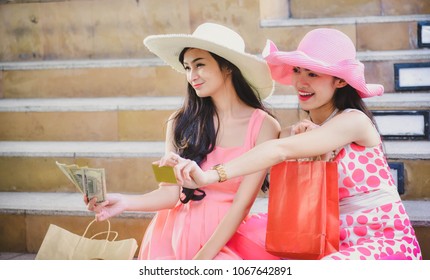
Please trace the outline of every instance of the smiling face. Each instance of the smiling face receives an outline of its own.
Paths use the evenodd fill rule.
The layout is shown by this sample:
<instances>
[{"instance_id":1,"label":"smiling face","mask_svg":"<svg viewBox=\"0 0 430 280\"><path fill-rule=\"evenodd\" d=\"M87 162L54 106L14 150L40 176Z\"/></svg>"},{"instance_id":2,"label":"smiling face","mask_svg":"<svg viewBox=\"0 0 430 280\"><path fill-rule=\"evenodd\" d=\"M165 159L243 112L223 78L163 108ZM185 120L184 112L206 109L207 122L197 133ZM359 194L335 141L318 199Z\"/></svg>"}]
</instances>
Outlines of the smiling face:
<instances>
[{"instance_id":1,"label":"smiling face","mask_svg":"<svg viewBox=\"0 0 430 280\"><path fill-rule=\"evenodd\" d=\"M183 64L186 74L188 83L195 89L196 93L199 97L205 97L212 96L221 90L225 88L225 82L228 76L228 70L221 70L219 65L213 56L207 51L199 49L188 49L184 55Z\"/></svg>"},{"instance_id":2,"label":"smiling face","mask_svg":"<svg viewBox=\"0 0 430 280\"><path fill-rule=\"evenodd\" d=\"M309 111L324 107L333 107L333 97L336 89L344 86L347 84L343 81L332 76L316 72L306 69L298 67L293 68L292 82L297 90L300 107L304 110Z\"/></svg>"}]
</instances>

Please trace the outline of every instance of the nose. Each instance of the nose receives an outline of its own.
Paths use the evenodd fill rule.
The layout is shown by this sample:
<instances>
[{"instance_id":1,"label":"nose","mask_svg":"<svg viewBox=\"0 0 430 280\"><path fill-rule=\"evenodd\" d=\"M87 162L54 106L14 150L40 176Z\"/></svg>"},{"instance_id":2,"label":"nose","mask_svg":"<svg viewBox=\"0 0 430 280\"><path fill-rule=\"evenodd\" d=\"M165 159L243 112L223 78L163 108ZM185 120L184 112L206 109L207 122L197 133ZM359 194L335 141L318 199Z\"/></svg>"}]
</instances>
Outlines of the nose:
<instances>
[{"instance_id":1,"label":"nose","mask_svg":"<svg viewBox=\"0 0 430 280\"><path fill-rule=\"evenodd\" d=\"M307 82L306 75L303 73L298 73L294 75L292 75L292 81L296 88L301 88L307 85L308 84Z\"/></svg>"},{"instance_id":2,"label":"nose","mask_svg":"<svg viewBox=\"0 0 430 280\"><path fill-rule=\"evenodd\" d=\"M193 68L191 68L188 73L188 80L191 82L196 80L200 77L199 76L197 72L197 69Z\"/></svg>"}]
</instances>

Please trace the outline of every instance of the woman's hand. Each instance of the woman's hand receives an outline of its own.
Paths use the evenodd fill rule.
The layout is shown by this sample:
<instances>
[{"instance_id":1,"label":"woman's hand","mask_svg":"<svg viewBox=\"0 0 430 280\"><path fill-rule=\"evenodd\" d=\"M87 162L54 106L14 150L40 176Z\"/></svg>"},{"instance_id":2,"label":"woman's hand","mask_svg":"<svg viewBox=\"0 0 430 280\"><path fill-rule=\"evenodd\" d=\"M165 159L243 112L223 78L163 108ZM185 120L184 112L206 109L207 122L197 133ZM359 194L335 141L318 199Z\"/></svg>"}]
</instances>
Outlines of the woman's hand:
<instances>
[{"instance_id":1,"label":"woman's hand","mask_svg":"<svg viewBox=\"0 0 430 280\"><path fill-rule=\"evenodd\" d=\"M124 196L118 193L106 194L106 200L101 203L96 203L97 198L94 198L88 201L88 197L84 196L84 201L87 205L87 209L96 213L95 217L97 221L103 221L120 214L126 210L126 204L124 200Z\"/></svg>"},{"instance_id":2,"label":"woman's hand","mask_svg":"<svg viewBox=\"0 0 430 280\"><path fill-rule=\"evenodd\" d=\"M314 123L308 119L305 119L291 126L291 136L297 134L304 133L311 130L319 128L320 126ZM307 158L303 160L317 160L328 161L332 158L333 154L332 152L327 152L329 153L311 158Z\"/></svg>"},{"instance_id":3,"label":"woman's hand","mask_svg":"<svg viewBox=\"0 0 430 280\"><path fill-rule=\"evenodd\" d=\"M173 166L176 178L179 185L188 188L195 189L208 184L208 177L206 173L200 167L196 162L191 160L182 158L178 154L171 152L159 160L157 163L161 166L167 165L168 166Z\"/></svg>"},{"instance_id":4,"label":"woman's hand","mask_svg":"<svg viewBox=\"0 0 430 280\"><path fill-rule=\"evenodd\" d=\"M173 152L170 152L162 157L160 160L153 162L153 164L157 164L160 166L170 166L174 167L176 165L181 161L186 160L177 154Z\"/></svg>"},{"instance_id":5,"label":"woman's hand","mask_svg":"<svg viewBox=\"0 0 430 280\"><path fill-rule=\"evenodd\" d=\"M305 119L291 126L291 136L297 134L303 133L317 128L320 127L320 126L307 119Z\"/></svg>"}]
</instances>

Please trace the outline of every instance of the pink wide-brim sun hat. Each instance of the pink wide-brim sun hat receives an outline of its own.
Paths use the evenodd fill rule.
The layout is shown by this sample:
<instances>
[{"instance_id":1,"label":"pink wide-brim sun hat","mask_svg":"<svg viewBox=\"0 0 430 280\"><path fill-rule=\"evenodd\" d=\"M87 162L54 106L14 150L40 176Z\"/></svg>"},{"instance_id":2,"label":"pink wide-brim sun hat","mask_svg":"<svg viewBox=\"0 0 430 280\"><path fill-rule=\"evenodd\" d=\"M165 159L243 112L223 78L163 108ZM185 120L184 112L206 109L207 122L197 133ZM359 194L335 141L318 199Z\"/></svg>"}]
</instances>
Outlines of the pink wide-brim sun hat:
<instances>
[{"instance_id":1,"label":"pink wide-brim sun hat","mask_svg":"<svg viewBox=\"0 0 430 280\"><path fill-rule=\"evenodd\" d=\"M292 81L293 67L298 67L340 78L344 80L355 89L362 98L365 98L382 95L384 91L384 87L379 84L366 84L364 73L364 65L360 61L356 59L356 50L354 45L350 38L345 34L335 29L325 28L319 28L308 32L301 41L296 51L287 52L279 51L274 43L268 40L265 48L263 51L263 56L267 62L271 71L272 78L279 83L287 85L292 85Z\"/></svg>"}]
</instances>

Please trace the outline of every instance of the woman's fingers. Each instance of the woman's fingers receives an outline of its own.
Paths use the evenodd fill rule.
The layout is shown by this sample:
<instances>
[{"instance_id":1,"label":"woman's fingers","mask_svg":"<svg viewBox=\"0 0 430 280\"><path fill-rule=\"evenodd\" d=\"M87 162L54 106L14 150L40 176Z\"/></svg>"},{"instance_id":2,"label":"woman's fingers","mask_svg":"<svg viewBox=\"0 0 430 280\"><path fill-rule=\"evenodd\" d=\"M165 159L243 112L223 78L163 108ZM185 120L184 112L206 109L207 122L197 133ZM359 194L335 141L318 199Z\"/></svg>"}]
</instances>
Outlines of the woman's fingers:
<instances>
[{"instance_id":1,"label":"woman's fingers","mask_svg":"<svg viewBox=\"0 0 430 280\"><path fill-rule=\"evenodd\" d=\"M174 166L186 159L181 157L177 154L173 152L170 152L170 153L161 158L159 161L153 162L159 164L159 166Z\"/></svg>"},{"instance_id":2,"label":"woman's fingers","mask_svg":"<svg viewBox=\"0 0 430 280\"><path fill-rule=\"evenodd\" d=\"M185 180L186 181L191 181L193 180L191 174L197 166L197 165L194 161L186 159L181 159L181 160L178 164L174 166L174 170L177 180L179 184L183 184Z\"/></svg>"},{"instance_id":3,"label":"woman's fingers","mask_svg":"<svg viewBox=\"0 0 430 280\"><path fill-rule=\"evenodd\" d=\"M86 199L87 203L87 209L91 211L93 211L94 208L97 200L95 197L90 200L89 201L87 196L85 196L84 199Z\"/></svg>"},{"instance_id":4,"label":"woman's fingers","mask_svg":"<svg viewBox=\"0 0 430 280\"><path fill-rule=\"evenodd\" d=\"M319 127L318 125L307 119L305 119L293 125L291 130L292 134L291 132L292 135L303 133L307 131L309 131Z\"/></svg>"},{"instance_id":5,"label":"woman's fingers","mask_svg":"<svg viewBox=\"0 0 430 280\"><path fill-rule=\"evenodd\" d=\"M188 163L184 166L182 170L182 174L186 181L187 180L192 181L193 179L191 175L196 169L197 167L199 168L196 162L192 161L188 161Z\"/></svg>"},{"instance_id":6,"label":"woman's fingers","mask_svg":"<svg viewBox=\"0 0 430 280\"><path fill-rule=\"evenodd\" d=\"M159 165L161 166L165 165L173 167L177 182L181 187L185 184L191 184L195 187L197 185L193 178L192 174L197 171L199 171L199 167L196 162L191 160L180 157L179 155L173 152L171 152L159 160Z\"/></svg>"},{"instance_id":7,"label":"woman's fingers","mask_svg":"<svg viewBox=\"0 0 430 280\"><path fill-rule=\"evenodd\" d=\"M187 165L190 160L184 159L180 160L182 161L178 161L178 163L174 166L173 170L174 168L175 175L178 182L178 184L183 185L185 179L182 172L183 168Z\"/></svg>"},{"instance_id":8,"label":"woman's fingers","mask_svg":"<svg viewBox=\"0 0 430 280\"><path fill-rule=\"evenodd\" d=\"M109 205L109 201L107 200L103 202L98 204L97 202L97 198L95 197L88 202L87 209L94 212L99 212L105 207L108 205Z\"/></svg>"},{"instance_id":9,"label":"woman's fingers","mask_svg":"<svg viewBox=\"0 0 430 280\"><path fill-rule=\"evenodd\" d=\"M96 220L100 222L103 221L104 221L109 218L109 215L104 211L100 211L102 212L96 213L95 219L96 217Z\"/></svg>"}]
</instances>

